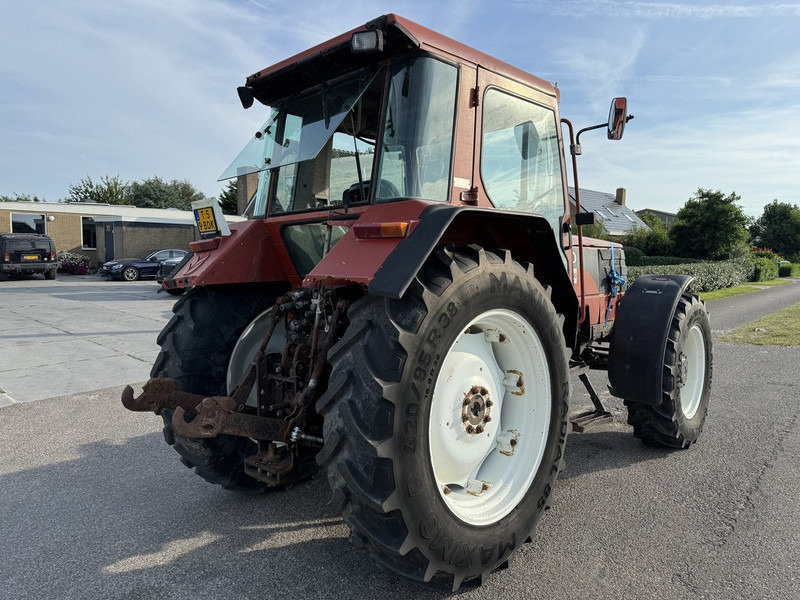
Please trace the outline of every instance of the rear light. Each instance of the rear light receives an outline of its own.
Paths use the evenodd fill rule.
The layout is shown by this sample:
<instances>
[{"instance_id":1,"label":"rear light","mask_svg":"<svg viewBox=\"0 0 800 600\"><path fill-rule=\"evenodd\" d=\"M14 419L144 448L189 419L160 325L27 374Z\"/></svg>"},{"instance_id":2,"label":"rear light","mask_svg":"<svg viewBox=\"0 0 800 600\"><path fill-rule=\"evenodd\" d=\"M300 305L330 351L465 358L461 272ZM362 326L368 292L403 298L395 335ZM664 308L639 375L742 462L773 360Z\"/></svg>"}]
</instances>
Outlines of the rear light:
<instances>
[{"instance_id":1,"label":"rear light","mask_svg":"<svg viewBox=\"0 0 800 600\"><path fill-rule=\"evenodd\" d=\"M409 222L406 221L402 222L369 223L355 224L353 227L356 238L361 239L390 238L404 238L407 234Z\"/></svg>"},{"instance_id":2,"label":"rear light","mask_svg":"<svg viewBox=\"0 0 800 600\"><path fill-rule=\"evenodd\" d=\"M5 262L9 262L10 260L10 253L6 252L5 254L4 252L4 260Z\"/></svg>"},{"instance_id":3,"label":"rear light","mask_svg":"<svg viewBox=\"0 0 800 600\"><path fill-rule=\"evenodd\" d=\"M51 251L50 256L51 261L55 261L56 257L55 252Z\"/></svg>"}]
</instances>

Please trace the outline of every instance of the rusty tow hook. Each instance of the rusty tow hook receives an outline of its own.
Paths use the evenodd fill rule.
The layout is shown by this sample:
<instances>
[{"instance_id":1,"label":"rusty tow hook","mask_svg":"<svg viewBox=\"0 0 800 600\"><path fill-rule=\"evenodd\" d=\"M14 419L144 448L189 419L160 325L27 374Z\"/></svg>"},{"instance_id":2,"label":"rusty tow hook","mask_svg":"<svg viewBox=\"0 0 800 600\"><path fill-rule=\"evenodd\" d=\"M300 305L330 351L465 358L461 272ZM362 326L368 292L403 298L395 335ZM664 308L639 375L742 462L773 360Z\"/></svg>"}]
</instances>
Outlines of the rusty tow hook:
<instances>
[{"instance_id":1,"label":"rusty tow hook","mask_svg":"<svg viewBox=\"0 0 800 600\"><path fill-rule=\"evenodd\" d=\"M205 396L190 393L180 390L175 380L170 378L153 378L144 384L142 394L135 398L132 386L126 386L122 393L121 399L123 406L129 410L137 412L153 412L158 415L163 409L175 410L178 406L191 411L202 402Z\"/></svg>"}]
</instances>

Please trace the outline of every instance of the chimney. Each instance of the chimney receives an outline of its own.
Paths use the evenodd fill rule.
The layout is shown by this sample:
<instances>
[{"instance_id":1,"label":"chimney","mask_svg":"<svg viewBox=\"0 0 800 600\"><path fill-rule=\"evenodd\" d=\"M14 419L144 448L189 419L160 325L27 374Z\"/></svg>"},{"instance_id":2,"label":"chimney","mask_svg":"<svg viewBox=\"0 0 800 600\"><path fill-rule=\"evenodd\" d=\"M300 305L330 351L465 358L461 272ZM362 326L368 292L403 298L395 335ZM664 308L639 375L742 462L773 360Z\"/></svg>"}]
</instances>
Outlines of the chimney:
<instances>
[{"instance_id":1,"label":"chimney","mask_svg":"<svg viewBox=\"0 0 800 600\"><path fill-rule=\"evenodd\" d=\"M616 195L615 199L616 203L624 207L626 203L626 188L616 188Z\"/></svg>"}]
</instances>

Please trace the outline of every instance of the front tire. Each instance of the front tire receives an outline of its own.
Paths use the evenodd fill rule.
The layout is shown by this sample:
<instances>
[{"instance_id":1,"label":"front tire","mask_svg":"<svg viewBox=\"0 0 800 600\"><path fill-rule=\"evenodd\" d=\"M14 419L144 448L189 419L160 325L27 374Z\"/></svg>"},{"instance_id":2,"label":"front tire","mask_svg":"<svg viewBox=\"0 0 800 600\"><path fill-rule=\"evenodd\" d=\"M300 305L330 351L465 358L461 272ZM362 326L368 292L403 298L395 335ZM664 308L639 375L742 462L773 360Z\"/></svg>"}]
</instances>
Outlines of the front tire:
<instances>
[{"instance_id":1,"label":"front tire","mask_svg":"<svg viewBox=\"0 0 800 600\"><path fill-rule=\"evenodd\" d=\"M122 274L122 278L126 281L133 282L138 280L140 276L139 270L135 267L130 266L123 269Z\"/></svg>"},{"instance_id":2,"label":"front tire","mask_svg":"<svg viewBox=\"0 0 800 600\"><path fill-rule=\"evenodd\" d=\"M367 296L351 307L349 329L328 356L334 371L328 390L317 404L324 417L325 445L317 460L328 467L329 482L354 541L365 546L379 564L416 583L457 589L463 581L481 578L506 562L515 549L529 538L548 501L563 461L569 396L566 347L559 319L545 290L533 275L532 267L524 268L506 253L502 256L475 247L451 252L440 251L427 262L401 301Z\"/></svg>"},{"instance_id":3,"label":"front tire","mask_svg":"<svg viewBox=\"0 0 800 600\"><path fill-rule=\"evenodd\" d=\"M176 379L181 390L206 396L226 395L229 391L229 361L242 333L254 319L270 306L285 289L274 286L229 285L217 287L195 287L178 299L173 308L174 315L156 340L162 349L151 371L151 377L170 377ZM173 411L162 410L165 440L178 452L184 464L206 480L230 490L253 492L265 491L265 484L245 474L243 463L245 458L256 453L257 446L250 438L226 435L205 439L185 438L175 433L172 426Z\"/></svg>"},{"instance_id":4,"label":"front tire","mask_svg":"<svg viewBox=\"0 0 800 600\"><path fill-rule=\"evenodd\" d=\"M687 448L698 439L702 431L707 413L712 379L712 354L710 321L704 305L696 296L684 293L680 299L672 317L664 354L663 387L660 403L654 406L625 400L628 410L628 423L634 427L634 435L648 445L682 449Z\"/></svg>"}]
</instances>

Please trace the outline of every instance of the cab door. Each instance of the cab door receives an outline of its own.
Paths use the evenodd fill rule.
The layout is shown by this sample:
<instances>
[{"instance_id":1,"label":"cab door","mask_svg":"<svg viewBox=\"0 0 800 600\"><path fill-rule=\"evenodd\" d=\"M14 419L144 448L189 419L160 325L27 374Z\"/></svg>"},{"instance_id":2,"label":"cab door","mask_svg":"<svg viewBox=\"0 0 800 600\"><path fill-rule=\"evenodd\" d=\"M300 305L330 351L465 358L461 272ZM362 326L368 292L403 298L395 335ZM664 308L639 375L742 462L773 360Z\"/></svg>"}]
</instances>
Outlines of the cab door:
<instances>
[{"instance_id":1,"label":"cab door","mask_svg":"<svg viewBox=\"0 0 800 600\"><path fill-rule=\"evenodd\" d=\"M485 200L495 207L504 210L539 215L547 220L562 251L568 255L569 237L563 235L565 223L568 223L569 207L556 97L535 88L479 67L478 76L476 123L476 136L473 181L479 182L479 205Z\"/></svg>"}]
</instances>

